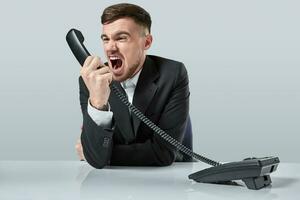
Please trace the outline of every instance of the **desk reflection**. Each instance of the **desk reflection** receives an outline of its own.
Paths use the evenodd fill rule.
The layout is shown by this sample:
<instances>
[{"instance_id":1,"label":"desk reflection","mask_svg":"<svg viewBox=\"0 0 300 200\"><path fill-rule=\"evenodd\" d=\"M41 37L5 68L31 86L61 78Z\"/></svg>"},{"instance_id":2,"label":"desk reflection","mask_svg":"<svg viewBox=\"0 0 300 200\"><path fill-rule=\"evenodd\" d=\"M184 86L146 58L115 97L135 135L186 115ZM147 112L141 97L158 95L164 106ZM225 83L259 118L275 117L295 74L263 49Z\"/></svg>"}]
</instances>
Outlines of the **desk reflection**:
<instances>
[{"instance_id":1,"label":"desk reflection","mask_svg":"<svg viewBox=\"0 0 300 200\"><path fill-rule=\"evenodd\" d=\"M178 168L170 167L155 167L157 168L149 167L108 167L100 170L88 168L82 168L81 173L78 177L83 178L80 189L80 195L82 199L97 199L101 198L106 199L120 199L121 197L124 199L180 199L184 200L188 198L188 193L192 187L193 182L188 179L186 174L178 173ZM193 169L191 164L189 167L185 165L185 170Z\"/></svg>"}]
</instances>

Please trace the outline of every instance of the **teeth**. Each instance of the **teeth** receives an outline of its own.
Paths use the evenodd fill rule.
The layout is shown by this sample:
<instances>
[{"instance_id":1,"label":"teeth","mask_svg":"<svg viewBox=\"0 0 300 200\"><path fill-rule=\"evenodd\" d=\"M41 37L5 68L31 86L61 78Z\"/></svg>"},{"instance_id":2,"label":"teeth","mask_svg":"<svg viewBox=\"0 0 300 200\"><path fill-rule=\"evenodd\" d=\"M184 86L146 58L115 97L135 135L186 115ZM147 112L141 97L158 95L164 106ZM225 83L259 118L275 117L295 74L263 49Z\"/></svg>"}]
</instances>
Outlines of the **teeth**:
<instances>
[{"instance_id":1,"label":"teeth","mask_svg":"<svg viewBox=\"0 0 300 200\"><path fill-rule=\"evenodd\" d=\"M114 60L121 59L119 57L115 56L110 56L110 58L109 56L110 60Z\"/></svg>"}]
</instances>

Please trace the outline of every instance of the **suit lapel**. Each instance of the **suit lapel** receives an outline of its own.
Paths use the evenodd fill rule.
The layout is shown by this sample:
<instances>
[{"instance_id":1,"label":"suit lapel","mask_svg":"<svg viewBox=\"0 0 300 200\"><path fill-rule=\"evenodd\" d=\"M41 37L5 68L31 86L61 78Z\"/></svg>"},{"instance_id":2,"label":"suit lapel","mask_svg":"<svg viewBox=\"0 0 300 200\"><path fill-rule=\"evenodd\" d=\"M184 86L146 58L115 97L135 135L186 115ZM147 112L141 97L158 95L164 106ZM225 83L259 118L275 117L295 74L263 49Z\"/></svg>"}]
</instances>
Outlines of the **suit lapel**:
<instances>
[{"instance_id":1,"label":"suit lapel","mask_svg":"<svg viewBox=\"0 0 300 200\"><path fill-rule=\"evenodd\" d=\"M159 73L158 73L154 62L147 56L143 67L139 78L135 89L133 100L133 105L137 107L144 115L157 89L157 85L154 81L159 77ZM141 121L133 114L132 116L134 129L134 134L136 135L139 126Z\"/></svg>"},{"instance_id":2,"label":"suit lapel","mask_svg":"<svg viewBox=\"0 0 300 200\"><path fill-rule=\"evenodd\" d=\"M115 121L122 134L123 138L125 139L126 143L130 143L131 142L135 139L135 135L133 131L132 123L131 123L129 111L126 105L122 103L120 99L118 97L114 92L111 92L109 100L110 105L112 110L114 114ZM121 86L120 83L113 81L112 84L113 84L126 96L125 92Z\"/></svg>"}]
</instances>

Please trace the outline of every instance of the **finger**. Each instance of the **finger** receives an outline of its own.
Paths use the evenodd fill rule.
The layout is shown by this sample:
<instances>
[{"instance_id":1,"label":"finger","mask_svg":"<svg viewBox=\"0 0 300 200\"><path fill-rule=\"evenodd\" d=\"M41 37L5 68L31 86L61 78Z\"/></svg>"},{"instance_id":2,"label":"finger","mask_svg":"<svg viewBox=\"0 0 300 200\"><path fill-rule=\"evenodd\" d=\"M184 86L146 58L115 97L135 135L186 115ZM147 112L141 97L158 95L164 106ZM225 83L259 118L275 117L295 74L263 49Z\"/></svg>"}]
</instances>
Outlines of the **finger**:
<instances>
[{"instance_id":1,"label":"finger","mask_svg":"<svg viewBox=\"0 0 300 200\"><path fill-rule=\"evenodd\" d=\"M78 141L77 142L76 147L75 145L76 151L78 156L81 161L85 160L83 153L82 145L81 144L80 140Z\"/></svg>"},{"instance_id":2,"label":"finger","mask_svg":"<svg viewBox=\"0 0 300 200\"><path fill-rule=\"evenodd\" d=\"M79 157L80 161L85 161L85 158L83 153L81 153L80 158Z\"/></svg>"},{"instance_id":3,"label":"finger","mask_svg":"<svg viewBox=\"0 0 300 200\"><path fill-rule=\"evenodd\" d=\"M88 75L89 74L91 70L89 70L88 66L89 66L93 59L93 56L88 56L85 60L85 61L81 69L80 70L81 77L82 75L83 77Z\"/></svg>"},{"instance_id":4,"label":"finger","mask_svg":"<svg viewBox=\"0 0 300 200\"><path fill-rule=\"evenodd\" d=\"M81 147L81 143L79 142L78 141L75 145L75 148L77 152L79 151Z\"/></svg>"},{"instance_id":5,"label":"finger","mask_svg":"<svg viewBox=\"0 0 300 200\"><path fill-rule=\"evenodd\" d=\"M96 69L97 71L97 69L102 63L102 62L98 56L93 56L93 58L89 64L86 68L85 71L86 69L86 73L87 75L93 73Z\"/></svg>"},{"instance_id":6,"label":"finger","mask_svg":"<svg viewBox=\"0 0 300 200\"><path fill-rule=\"evenodd\" d=\"M76 142L75 147L77 150L81 145L81 140L79 138Z\"/></svg>"},{"instance_id":7,"label":"finger","mask_svg":"<svg viewBox=\"0 0 300 200\"><path fill-rule=\"evenodd\" d=\"M80 147L80 151L78 153L80 161L84 161L85 159L83 152L83 149L81 145Z\"/></svg>"},{"instance_id":8,"label":"finger","mask_svg":"<svg viewBox=\"0 0 300 200\"><path fill-rule=\"evenodd\" d=\"M85 60L85 61L82 67L84 67L88 66L93 59L93 57L92 56L88 56Z\"/></svg>"},{"instance_id":9,"label":"finger","mask_svg":"<svg viewBox=\"0 0 300 200\"><path fill-rule=\"evenodd\" d=\"M99 69L95 71L95 74L99 75L98 74L100 75L103 74L110 73L109 67L101 67L103 68L99 68Z\"/></svg>"},{"instance_id":10,"label":"finger","mask_svg":"<svg viewBox=\"0 0 300 200\"><path fill-rule=\"evenodd\" d=\"M98 76L102 76L102 80L103 79L107 80L109 84L112 82L112 74L109 68L105 67L104 67L100 69L95 71L94 73L93 71L94 75Z\"/></svg>"},{"instance_id":11,"label":"finger","mask_svg":"<svg viewBox=\"0 0 300 200\"><path fill-rule=\"evenodd\" d=\"M100 77L104 75L104 74L111 73L109 69L106 67L102 67L104 68L101 68L97 70L86 72L86 77L91 78L95 77L93 78L95 78L99 76L100 76ZM103 79L103 78L104 77L100 78Z\"/></svg>"},{"instance_id":12,"label":"finger","mask_svg":"<svg viewBox=\"0 0 300 200\"><path fill-rule=\"evenodd\" d=\"M98 56L95 56L89 65L89 68L93 68L91 69L96 70L99 66L103 66L103 62L101 60Z\"/></svg>"},{"instance_id":13,"label":"finger","mask_svg":"<svg viewBox=\"0 0 300 200\"><path fill-rule=\"evenodd\" d=\"M108 82L110 84L112 81L112 74L111 73L107 73L103 75Z\"/></svg>"},{"instance_id":14,"label":"finger","mask_svg":"<svg viewBox=\"0 0 300 200\"><path fill-rule=\"evenodd\" d=\"M84 152L78 152L77 154L79 158L80 161L84 161L85 159L83 153Z\"/></svg>"}]
</instances>

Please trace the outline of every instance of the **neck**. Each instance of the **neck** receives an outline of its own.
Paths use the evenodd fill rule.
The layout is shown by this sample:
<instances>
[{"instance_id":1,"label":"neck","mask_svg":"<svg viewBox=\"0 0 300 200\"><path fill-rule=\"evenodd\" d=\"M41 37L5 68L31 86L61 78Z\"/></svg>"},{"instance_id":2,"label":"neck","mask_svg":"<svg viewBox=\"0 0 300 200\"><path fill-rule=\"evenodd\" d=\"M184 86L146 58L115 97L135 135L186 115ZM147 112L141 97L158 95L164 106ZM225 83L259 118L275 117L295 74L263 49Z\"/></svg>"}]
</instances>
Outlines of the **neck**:
<instances>
[{"instance_id":1,"label":"neck","mask_svg":"<svg viewBox=\"0 0 300 200\"><path fill-rule=\"evenodd\" d=\"M140 70L143 66L146 58L146 55L144 55L141 60L140 64L136 69L130 78L134 77Z\"/></svg>"}]
</instances>

